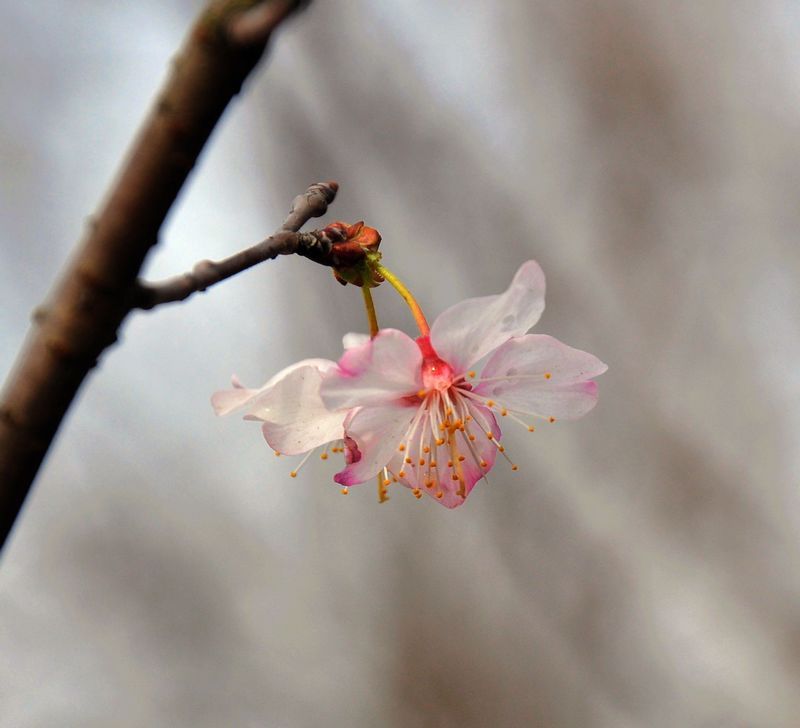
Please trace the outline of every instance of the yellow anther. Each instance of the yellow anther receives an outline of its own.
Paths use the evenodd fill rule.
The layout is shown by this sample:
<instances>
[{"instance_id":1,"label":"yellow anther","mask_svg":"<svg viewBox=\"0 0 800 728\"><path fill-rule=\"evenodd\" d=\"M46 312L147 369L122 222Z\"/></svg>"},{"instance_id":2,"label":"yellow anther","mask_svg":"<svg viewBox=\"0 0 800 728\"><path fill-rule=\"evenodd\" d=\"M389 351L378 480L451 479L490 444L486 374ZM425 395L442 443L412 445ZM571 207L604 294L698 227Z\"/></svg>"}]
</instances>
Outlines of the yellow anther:
<instances>
[{"instance_id":1,"label":"yellow anther","mask_svg":"<svg viewBox=\"0 0 800 728\"><path fill-rule=\"evenodd\" d=\"M320 456L321 460L327 460L328 458L328 454L325 452L323 452Z\"/></svg>"},{"instance_id":2,"label":"yellow anther","mask_svg":"<svg viewBox=\"0 0 800 728\"><path fill-rule=\"evenodd\" d=\"M445 412L446 417L448 418L453 414L453 410L451 408L447 408Z\"/></svg>"},{"instance_id":3,"label":"yellow anther","mask_svg":"<svg viewBox=\"0 0 800 728\"><path fill-rule=\"evenodd\" d=\"M473 434L471 432L468 436L469 440L474 442L476 438L477 437Z\"/></svg>"},{"instance_id":4,"label":"yellow anther","mask_svg":"<svg viewBox=\"0 0 800 728\"><path fill-rule=\"evenodd\" d=\"M398 447L398 450L401 452L405 451L406 447L405 444L401 443Z\"/></svg>"},{"instance_id":5,"label":"yellow anther","mask_svg":"<svg viewBox=\"0 0 800 728\"><path fill-rule=\"evenodd\" d=\"M340 492L341 492L342 495L346 495L350 492L349 491L348 487L344 486L346 487L342 487Z\"/></svg>"},{"instance_id":6,"label":"yellow anther","mask_svg":"<svg viewBox=\"0 0 800 728\"><path fill-rule=\"evenodd\" d=\"M487 407L492 408L495 404L496 403L492 400L487 400L486 405Z\"/></svg>"},{"instance_id":7,"label":"yellow anther","mask_svg":"<svg viewBox=\"0 0 800 728\"><path fill-rule=\"evenodd\" d=\"M442 499L444 494L443 493L442 491L438 491L435 495L436 498L440 500Z\"/></svg>"},{"instance_id":8,"label":"yellow anther","mask_svg":"<svg viewBox=\"0 0 800 728\"><path fill-rule=\"evenodd\" d=\"M487 468L488 467L488 463L484 460L481 460L480 462L480 466L483 468Z\"/></svg>"},{"instance_id":9,"label":"yellow anther","mask_svg":"<svg viewBox=\"0 0 800 728\"><path fill-rule=\"evenodd\" d=\"M415 487L412 491L413 495L419 500L422 496L421 490Z\"/></svg>"},{"instance_id":10,"label":"yellow anther","mask_svg":"<svg viewBox=\"0 0 800 728\"><path fill-rule=\"evenodd\" d=\"M280 451L276 450L274 452L275 456L279 457L281 455Z\"/></svg>"},{"instance_id":11,"label":"yellow anther","mask_svg":"<svg viewBox=\"0 0 800 728\"><path fill-rule=\"evenodd\" d=\"M290 473L290 477L295 478L297 477L297 471L291 471Z\"/></svg>"},{"instance_id":12,"label":"yellow anther","mask_svg":"<svg viewBox=\"0 0 800 728\"><path fill-rule=\"evenodd\" d=\"M465 456L461 455L458 456L458 461L461 462L463 462L465 460Z\"/></svg>"},{"instance_id":13,"label":"yellow anther","mask_svg":"<svg viewBox=\"0 0 800 728\"><path fill-rule=\"evenodd\" d=\"M423 389L422 389L417 392L417 396L421 399L424 399L426 396L426 391Z\"/></svg>"},{"instance_id":14,"label":"yellow anther","mask_svg":"<svg viewBox=\"0 0 800 728\"><path fill-rule=\"evenodd\" d=\"M440 431L444 431L446 428L446 424L444 423L440 423L439 425L439 429Z\"/></svg>"},{"instance_id":15,"label":"yellow anther","mask_svg":"<svg viewBox=\"0 0 800 728\"><path fill-rule=\"evenodd\" d=\"M398 478L401 479L405 477L406 475L405 471L404 470L400 470L397 475Z\"/></svg>"},{"instance_id":16,"label":"yellow anther","mask_svg":"<svg viewBox=\"0 0 800 728\"><path fill-rule=\"evenodd\" d=\"M451 476L451 478L453 481L457 481L459 478L459 476L455 473L454 472Z\"/></svg>"},{"instance_id":17,"label":"yellow anther","mask_svg":"<svg viewBox=\"0 0 800 728\"><path fill-rule=\"evenodd\" d=\"M504 453L505 451L505 447L502 445L498 445L500 446L498 448L499 452Z\"/></svg>"},{"instance_id":18,"label":"yellow anther","mask_svg":"<svg viewBox=\"0 0 800 728\"><path fill-rule=\"evenodd\" d=\"M544 374L544 378L548 380L551 379L552 375L550 372L548 372Z\"/></svg>"},{"instance_id":19,"label":"yellow anther","mask_svg":"<svg viewBox=\"0 0 800 728\"><path fill-rule=\"evenodd\" d=\"M476 372L474 371L470 371L469 370L468 375L471 378L475 378L476 376Z\"/></svg>"},{"instance_id":20,"label":"yellow anther","mask_svg":"<svg viewBox=\"0 0 800 728\"><path fill-rule=\"evenodd\" d=\"M420 466L424 466L426 461L425 460L424 458L420 458L418 462Z\"/></svg>"},{"instance_id":21,"label":"yellow anther","mask_svg":"<svg viewBox=\"0 0 800 728\"><path fill-rule=\"evenodd\" d=\"M453 466L453 462L452 460L448 460L447 465L447 467L452 468Z\"/></svg>"},{"instance_id":22,"label":"yellow anther","mask_svg":"<svg viewBox=\"0 0 800 728\"><path fill-rule=\"evenodd\" d=\"M405 458L405 463L410 464L413 462L411 458L407 456Z\"/></svg>"},{"instance_id":23,"label":"yellow anther","mask_svg":"<svg viewBox=\"0 0 800 728\"><path fill-rule=\"evenodd\" d=\"M430 462L430 466L431 468L435 468L437 467L437 463L435 460L431 460Z\"/></svg>"},{"instance_id":24,"label":"yellow anther","mask_svg":"<svg viewBox=\"0 0 800 728\"><path fill-rule=\"evenodd\" d=\"M515 464L511 467L512 471L518 471L519 467Z\"/></svg>"},{"instance_id":25,"label":"yellow anther","mask_svg":"<svg viewBox=\"0 0 800 728\"><path fill-rule=\"evenodd\" d=\"M393 482L389 479L384 479L382 482L383 487L387 487L392 484L390 483Z\"/></svg>"},{"instance_id":26,"label":"yellow anther","mask_svg":"<svg viewBox=\"0 0 800 728\"><path fill-rule=\"evenodd\" d=\"M431 488L435 485L434 481L430 479L425 481L425 486L430 489Z\"/></svg>"},{"instance_id":27,"label":"yellow anther","mask_svg":"<svg viewBox=\"0 0 800 728\"><path fill-rule=\"evenodd\" d=\"M487 437L489 440L493 440L494 438L494 436L492 432L490 431L486 433Z\"/></svg>"},{"instance_id":28,"label":"yellow anther","mask_svg":"<svg viewBox=\"0 0 800 728\"><path fill-rule=\"evenodd\" d=\"M430 452L430 447L426 445L423 447L423 451L426 455L427 454Z\"/></svg>"},{"instance_id":29,"label":"yellow anther","mask_svg":"<svg viewBox=\"0 0 800 728\"><path fill-rule=\"evenodd\" d=\"M436 445L438 446L442 446L445 442L445 440L441 438L437 438L436 441Z\"/></svg>"},{"instance_id":30,"label":"yellow anther","mask_svg":"<svg viewBox=\"0 0 800 728\"><path fill-rule=\"evenodd\" d=\"M501 416L505 417L508 413L507 409L503 408L502 410L501 408Z\"/></svg>"},{"instance_id":31,"label":"yellow anther","mask_svg":"<svg viewBox=\"0 0 800 728\"><path fill-rule=\"evenodd\" d=\"M528 426L528 431L532 433L533 432L535 432L535 428L533 425L529 425L531 426Z\"/></svg>"},{"instance_id":32,"label":"yellow anther","mask_svg":"<svg viewBox=\"0 0 800 728\"><path fill-rule=\"evenodd\" d=\"M549 416L549 422L552 423L556 422L556 418L551 416L550 418Z\"/></svg>"}]
</instances>

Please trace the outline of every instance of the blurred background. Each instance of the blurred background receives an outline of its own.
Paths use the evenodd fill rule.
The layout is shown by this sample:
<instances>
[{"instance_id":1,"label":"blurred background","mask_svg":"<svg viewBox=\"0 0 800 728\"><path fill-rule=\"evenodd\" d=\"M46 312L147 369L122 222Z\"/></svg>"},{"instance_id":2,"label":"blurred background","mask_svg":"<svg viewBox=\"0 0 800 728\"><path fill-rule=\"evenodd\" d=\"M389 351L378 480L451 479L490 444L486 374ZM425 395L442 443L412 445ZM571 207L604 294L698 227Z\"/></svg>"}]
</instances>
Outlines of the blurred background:
<instances>
[{"instance_id":1,"label":"blurred background","mask_svg":"<svg viewBox=\"0 0 800 728\"><path fill-rule=\"evenodd\" d=\"M132 316L66 419L0 564L0 726L437 726L759 727L800 725L800 346L797 231L800 224L800 10L793 0L678 2L608 0L423 2L419 0L318 2L276 36L271 55L222 122L146 268L153 279L181 272L200 259L225 257L276 229L294 196L316 180L337 179L342 189L328 219L365 220L382 232L387 263L413 288L430 317L465 297L501 292L523 260L536 257L548 276L548 307L537 329L606 360L598 408L582 420L509 436L520 473L499 466L461 509L449 511L400 488L380 507L371 483L343 498L330 478L336 464L313 459L293 481L294 461L273 457L254 423L213 417L208 397L235 373L254 386L301 357L338 357L342 333L367 330L359 293L303 259L282 259L253 269L188 302ZM37 306L96 208L201 2L0 1L0 246L0 373L6 374ZM385 287L375 293L382 325L414 330L400 299Z\"/></svg>"}]
</instances>

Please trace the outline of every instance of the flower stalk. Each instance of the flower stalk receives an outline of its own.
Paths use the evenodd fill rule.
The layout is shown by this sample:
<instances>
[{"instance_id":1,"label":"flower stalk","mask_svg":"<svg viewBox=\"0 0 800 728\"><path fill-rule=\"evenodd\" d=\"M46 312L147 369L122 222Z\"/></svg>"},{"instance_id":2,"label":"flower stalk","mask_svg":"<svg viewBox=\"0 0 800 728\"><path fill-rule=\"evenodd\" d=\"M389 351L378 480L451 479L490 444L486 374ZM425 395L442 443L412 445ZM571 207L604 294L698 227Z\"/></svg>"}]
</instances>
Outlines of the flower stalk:
<instances>
[{"instance_id":1,"label":"flower stalk","mask_svg":"<svg viewBox=\"0 0 800 728\"><path fill-rule=\"evenodd\" d=\"M377 261L372 264L373 269L391 285L393 286L409 307L419 329L421 336L428 336L430 332L430 328L423 312L419 304L405 285L400 281L398 277L379 262Z\"/></svg>"},{"instance_id":2,"label":"flower stalk","mask_svg":"<svg viewBox=\"0 0 800 728\"><path fill-rule=\"evenodd\" d=\"M370 289L367 285L361 288L365 306L367 317L369 324L371 338L374 338L378 334L379 328L376 311Z\"/></svg>"}]
</instances>

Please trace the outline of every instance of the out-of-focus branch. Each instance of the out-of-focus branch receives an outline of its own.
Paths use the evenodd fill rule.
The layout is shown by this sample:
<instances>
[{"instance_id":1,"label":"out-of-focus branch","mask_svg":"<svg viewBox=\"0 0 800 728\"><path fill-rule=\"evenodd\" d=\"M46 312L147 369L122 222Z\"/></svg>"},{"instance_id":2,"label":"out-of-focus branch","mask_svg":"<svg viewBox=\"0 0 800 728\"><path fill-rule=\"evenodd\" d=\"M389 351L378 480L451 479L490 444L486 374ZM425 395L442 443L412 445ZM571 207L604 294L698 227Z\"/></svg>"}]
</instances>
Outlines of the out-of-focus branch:
<instances>
[{"instance_id":1,"label":"out-of-focus branch","mask_svg":"<svg viewBox=\"0 0 800 728\"><path fill-rule=\"evenodd\" d=\"M335 196L339 185L335 182L315 183L303 194L295 197L291 210L279 231L263 241L221 261L204 260L197 263L192 270L179 276L155 283L138 283L134 296L134 305L143 309L150 309L164 303L182 301L194 293L205 290L213 285L257 264L280 255L300 254L325 264L334 241L327 230L299 233L300 227L311 218L324 215Z\"/></svg>"},{"instance_id":2,"label":"out-of-focus branch","mask_svg":"<svg viewBox=\"0 0 800 728\"><path fill-rule=\"evenodd\" d=\"M116 340L118 328L132 307L137 276L148 251L157 241L160 227L220 117L262 55L273 30L292 12L305 3L300 0L213 0L198 18L175 61L169 78L144 123L106 199L53 290L47 303L38 309L29 336L0 395L0 546L6 539L42 461L76 393L104 350Z\"/></svg>"},{"instance_id":3,"label":"out-of-focus branch","mask_svg":"<svg viewBox=\"0 0 800 728\"><path fill-rule=\"evenodd\" d=\"M289 14L298 10L303 6L308 4L311 0L273 0L273 2L248 3L249 7L244 11L232 17L228 25L228 35L235 42L240 44L259 43L269 35L274 27L279 23Z\"/></svg>"}]
</instances>

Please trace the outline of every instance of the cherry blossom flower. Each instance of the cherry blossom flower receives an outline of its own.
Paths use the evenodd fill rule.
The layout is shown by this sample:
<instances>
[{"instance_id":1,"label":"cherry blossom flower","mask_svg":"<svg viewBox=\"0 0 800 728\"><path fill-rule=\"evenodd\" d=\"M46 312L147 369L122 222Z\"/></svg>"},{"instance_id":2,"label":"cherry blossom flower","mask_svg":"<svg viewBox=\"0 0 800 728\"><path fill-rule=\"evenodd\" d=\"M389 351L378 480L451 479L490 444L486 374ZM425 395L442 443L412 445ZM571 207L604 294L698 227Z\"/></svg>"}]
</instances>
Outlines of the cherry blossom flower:
<instances>
[{"instance_id":1,"label":"cherry blossom flower","mask_svg":"<svg viewBox=\"0 0 800 728\"><path fill-rule=\"evenodd\" d=\"M418 318L423 335L415 340L399 330L382 329L371 340L353 341L336 366L327 368L313 401L315 413L320 411L319 402L337 415L345 411L344 426L349 464L333 478L346 487L380 476L385 484L395 481L411 489L419 499L424 492L450 509L462 504L478 480L488 473L498 456L507 457L497 417L508 418L524 424L531 432L536 428L524 418L534 417L550 421L579 418L593 408L597 400L597 384L592 380L608 368L590 353L569 347L551 336L525 333L539 320L544 308L545 278L537 262L529 261L520 267L509 288L503 294L466 300L449 308L436 319L429 331L420 311ZM480 375L472 368L488 356ZM397 286L404 298L408 292Z\"/></svg>"},{"instance_id":2,"label":"cherry blossom flower","mask_svg":"<svg viewBox=\"0 0 800 728\"><path fill-rule=\"evenodd\" d=\"M328 459L328 449L335 453L342 452L348 456L354 450L345 451L343 423L348 411L329 410L320 399L320 385L324 374L337 366L334 362L323 359L309 359L294 364L282 370L259 389L250 389L243 386L234 375L232 382L233 388L216 392L212 397L212 404L217 414L222 416L237 411L245 412L244 420L262 421L262 434L277 455L306 455L291 475L295 477L298 471L314 451L323 446L322 459ZM345 338L345 346L361 343L361 339Z\"/></svg>"}]
</instances>

